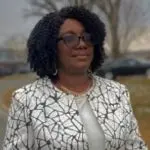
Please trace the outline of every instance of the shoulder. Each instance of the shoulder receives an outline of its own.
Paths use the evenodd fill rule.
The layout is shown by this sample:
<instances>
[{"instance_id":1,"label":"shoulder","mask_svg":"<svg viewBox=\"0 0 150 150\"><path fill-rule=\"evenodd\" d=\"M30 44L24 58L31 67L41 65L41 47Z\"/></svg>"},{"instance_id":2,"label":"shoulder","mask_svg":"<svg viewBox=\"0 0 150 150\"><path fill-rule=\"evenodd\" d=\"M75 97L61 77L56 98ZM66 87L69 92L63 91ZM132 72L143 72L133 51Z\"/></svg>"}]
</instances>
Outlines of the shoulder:
<instances>
[{"instance_id":1,"label":"shoulder","mask_svg":"<svg viewBox=\"0 0 150 150\"><path fill-rule=\"evenodd\" d=\"M51 81L50 83L50 79L46 78L40 78L38 79L37 79L31 83L24 86L14 91L12 95L12 99L14 99L21 102L22 103L27 103L27 101L31 101L31 100L42 96L43 94L44 96L47 91L47 94L52 86Z\"/></svg>"},{"instance_id":2,"label":"shoulder","mask_svg":"<svg viewBox=\"0 0 150 150\"><path fill-rule=\"evenodd\" d=\"M103 78L96 75L94 75L95 80L96 78L96 83L99 88L104 92L114 93L114 94L119 96L123 95L127 97L129 94L127 87L123 84L120 83L116 81Z\"/></svg>"}]
</instances>

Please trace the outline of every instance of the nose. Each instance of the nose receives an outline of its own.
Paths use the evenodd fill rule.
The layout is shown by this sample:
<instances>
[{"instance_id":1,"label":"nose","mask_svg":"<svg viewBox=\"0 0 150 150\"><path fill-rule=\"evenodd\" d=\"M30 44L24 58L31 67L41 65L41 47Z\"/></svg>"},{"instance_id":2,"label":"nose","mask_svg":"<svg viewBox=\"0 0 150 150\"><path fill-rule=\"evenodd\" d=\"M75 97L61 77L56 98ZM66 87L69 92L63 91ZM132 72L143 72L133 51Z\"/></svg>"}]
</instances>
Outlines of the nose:
<instances>
[{"instance_id":1,"label":"nose","mask_svg":"<svg viewBox=\"0 0 150 150\"><path fill-rule=\"evenodd\" d=\"M87 47L87 45L85 41L84 41L82 37L80 37L78 47Z\"/></svg>"}]
</instances>

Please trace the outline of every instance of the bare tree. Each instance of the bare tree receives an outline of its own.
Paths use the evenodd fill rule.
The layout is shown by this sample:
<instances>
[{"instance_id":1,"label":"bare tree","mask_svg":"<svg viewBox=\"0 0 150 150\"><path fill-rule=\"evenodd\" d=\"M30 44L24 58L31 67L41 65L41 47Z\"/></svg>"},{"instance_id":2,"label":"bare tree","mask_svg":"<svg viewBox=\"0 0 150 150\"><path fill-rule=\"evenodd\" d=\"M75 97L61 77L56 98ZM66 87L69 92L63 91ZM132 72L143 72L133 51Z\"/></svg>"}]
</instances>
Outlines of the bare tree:
<instances>
[{"instance_id":1,"label":"bare tree","mask_svg":"<svg viewBox=\"0 0 150 150\"><path fill-rule=\"evenodd\" d=\"M122 16L120 16L120 28L118 32L119 32L120 44L120 48L122 51L122 53L124 53L128 52L128 49L133 40L137 40L140 37L147 32L148 26L147 27L145 23L149 16L149 5L147 5L147 8L143 9L141 7L141 1L135 0L137 1L133 0L134 1L126 0L126 1L124 0L122 3L121 12Z\"/></svg>"},{"instance_id":2,"label":"bare tree","mask_svg":"<svg viewBox=\"0 0 150 150\"><path fill-rule=\"evenodd\" d=\"M144 24L140 24L142 23L147 19L145 18L149 17L148 12L148 7L145 9L144 10L141 6L143 1L137 0L97 0L96 3L97 3L97 7L100 8L101 11L105 17L106 20L108 25L109 35L110 40L109 38L110 43L109 43L113 57L117 57L120 56L121 53L123 53L127 52L129 46L133 40L134 40L143 34L146 30L146 28Z\"/></svg>"},{"instance_id":3,"label":"bare tree","mask_svg":"<svg viewBox=\"0 0 150 150\"><path fill-rule=\"evenodd\" d=\"M25 17L35 16L40 17L49 12L53 11L57 11L58 9L57 0L27 0L28 4L29 2L30 8L28 8L24 10L25 12Z\"/></svg>"},{"instance_id":4,"label":"bare tree","mask_svg":"<svg viewBox=\"0 0 150 150\"><path fill-rule=\"evenodd\" d=\"M3 47L10 49L12 49L18 51L22 51L26 49L26 43L27 39L24 35L20 34L14 34L12 35L6 39L5 40L3 43Z\"/></svg>"},{"instance_id":5,"label":"bare tree","mask_svg":"<svg viewBox=\"0 0 150 150\"><path fill-rule=\"evenodd\" d=\"M106 24L108 36L107 41L110 47L112 56L114 57L118 57L122 53L123 53L127 52L128 46L129 48L130 43L145 32L146 28L145 26L141 24L147 18L148 14L148 6L147 9L143 9L140 6L144 0L143 1L139 0L28 0L29 3L31 7L31 9L27 10L26 16L43 16L45 13L50 12L56 10L56 12L60 8L67 5L83 5L87 8L91 10L95 11L96 7L99 11L99 15L104 17L104 21Z\"/></svg>"},{"instance_id":6,"label":"bare tree","mask_svg":"<svg viewBox=\"0 0 150 150\"><path fill-rule=\"evenodd\" d=\"M46 13L59 10L60 7L69 5L70 6L78 5L77 6L83 5L88 8L90 9L94 3L95 1L96 0L91 1L93 0L26 0L30 6L30 8L24 10L25 12L25 17L34 16L42 16Z\"/></svg>"},{"instance_id":7,"label":"bare tree","mask_svg":"<svg viewBox=\"0 0 150 150\"><path fill-rule=\"evenodd\" d=\"M12 35L5 40L3 44L3 47L7 49L12 50L12 51L15 55L17 60L22 61L24 61L25 62L27 58L26 40L27 40L25 36L23 35L19 35L15 34L13 35Z\"/></svg>"}]
</instances>

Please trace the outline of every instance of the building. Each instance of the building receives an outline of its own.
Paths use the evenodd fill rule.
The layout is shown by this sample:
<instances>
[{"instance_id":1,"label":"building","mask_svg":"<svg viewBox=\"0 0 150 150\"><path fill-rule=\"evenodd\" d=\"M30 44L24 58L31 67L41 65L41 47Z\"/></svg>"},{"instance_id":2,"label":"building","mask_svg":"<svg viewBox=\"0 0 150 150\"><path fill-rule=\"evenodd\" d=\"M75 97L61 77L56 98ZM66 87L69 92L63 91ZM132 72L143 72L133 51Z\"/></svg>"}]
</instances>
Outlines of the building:
<instances>
[{"instance_id":1,"label":"building","mask_svg":"<svg viewBox=\"0 0 150 150\"><path fill-rule=\"evenodd\" d=\"M24 58L20 57L20 53L17 53L19 52L11 49L1 48L0 49L0 76L11 74L15 73L19 71L18 68L22 69L21 65L22 66L23 66L27 64L26 61L25 56L23 57Z\"/></svg>"}]
</instances>

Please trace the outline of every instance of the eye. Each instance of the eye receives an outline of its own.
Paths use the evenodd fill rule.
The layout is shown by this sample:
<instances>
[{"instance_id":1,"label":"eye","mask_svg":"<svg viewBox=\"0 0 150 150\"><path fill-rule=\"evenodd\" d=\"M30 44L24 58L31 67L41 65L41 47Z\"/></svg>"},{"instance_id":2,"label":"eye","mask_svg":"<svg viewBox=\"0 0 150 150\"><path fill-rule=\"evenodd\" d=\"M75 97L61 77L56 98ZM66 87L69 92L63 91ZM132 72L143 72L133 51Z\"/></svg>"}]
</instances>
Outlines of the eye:
<instances>
[{"instance_id":1,"label":"eye","mask_svg":"<svg viewBox=\"0 0 150 150\"><path fill-rule=\"evenodd\" d=\"M77 36L75 35L67 35L63 37L63 40L68 43L69 42L76 41L77 40Z\"/></svg>"},{"instance_id":2,"label":"eye","mask_svg":"<svg viewBox=\"0 0 150 150\"><path fill-rule=\"evenodd\" d=\"M85 32L83 35L83 37L84 41L90 44L91 44L95 45L99 43L97 40L96 38L95 40L95 37L89 33Z\"/></svg>"},{"instance_id":3,"label":"eye","mask_svg":"<svg viewBox=\"0 0 150 150\"><path fill-rule=\"evenodd\" d=\"M87 41L91 41L91 34L89 33L84 33L83 36L84 40Z\"/></svg>"}]
</instances>

